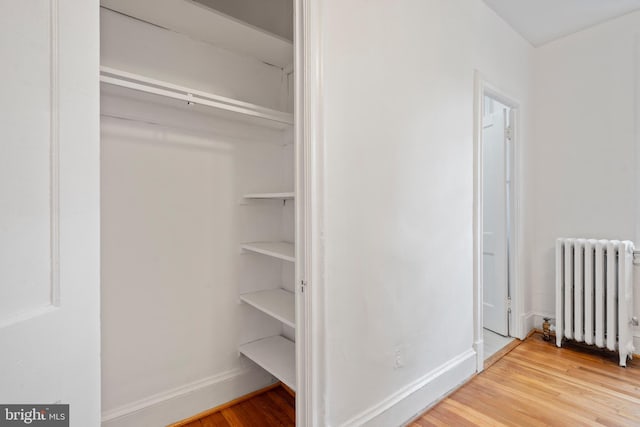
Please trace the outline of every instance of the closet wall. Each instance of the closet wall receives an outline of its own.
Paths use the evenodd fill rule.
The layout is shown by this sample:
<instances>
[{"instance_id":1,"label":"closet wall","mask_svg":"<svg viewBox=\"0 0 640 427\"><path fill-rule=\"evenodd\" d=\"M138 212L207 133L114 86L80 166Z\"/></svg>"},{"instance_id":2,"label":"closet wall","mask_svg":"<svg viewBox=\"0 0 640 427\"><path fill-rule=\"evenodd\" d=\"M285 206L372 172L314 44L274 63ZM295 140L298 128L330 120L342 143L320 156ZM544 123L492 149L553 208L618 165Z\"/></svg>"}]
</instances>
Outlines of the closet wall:
<instances>
[{"instance_id":1,"label":"closet wall","mask_svg":"<svg viewBox=\"0 0 640 427\"><path fill-rule=\"evenodd\" d=\"M232 399L273 382L273 377L237 353L239 344L280 333L293 339L293 330L238 300L241 292L282 287L293 289L293 264L241 252L240 242L271 240L293 241L293 203L289 201L246 201L242 196L247 193L293 190L293 137L291 129L272 129L209 114L201 108L182 105L178 109L159 100L149 103L131 90L102 85L102 113L102 406L104 426L165 425ZM106 9L101 10L101 64L280 110L291 108L290 78L283 69Z\"/></svg>"}]
</instances>

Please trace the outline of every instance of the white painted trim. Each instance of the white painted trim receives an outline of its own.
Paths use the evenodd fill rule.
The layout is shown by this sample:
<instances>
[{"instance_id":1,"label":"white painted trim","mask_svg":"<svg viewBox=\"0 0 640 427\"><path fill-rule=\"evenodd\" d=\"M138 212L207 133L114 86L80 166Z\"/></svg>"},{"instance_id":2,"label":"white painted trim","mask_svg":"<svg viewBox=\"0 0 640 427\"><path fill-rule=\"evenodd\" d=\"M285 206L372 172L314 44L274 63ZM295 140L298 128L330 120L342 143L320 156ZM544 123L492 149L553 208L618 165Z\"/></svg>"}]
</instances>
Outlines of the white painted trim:
<instances>
[{"instance_id":1,"label":"white painted trim","mask_svg":"<svg viewBox=\"0 0 640 427\"><path fill-rule=\"evenodd\" d=\"M476 371L481 372L484 368L484 358L485 360L484 351L484 341L481 334L481 338L474 341L473 348L476 353Z\"/></svg>"},{"instance_id":2,"label":"white painted trim","mask_svg":"<svg viewBox=\"0 0 640 427\"><path fill-rule=\"evenodd\" d=\"M296 279L307 282L305 293L297 291L297 322L302 324L295 330L302 335L297 336L298 391L296 401L296 424L302 427L326 426L324 403L325 373L324 344L324 246L323 238L324 204L324 166L323 161L324 143L323 138L322 61L321 2L310 0L295 0L295 65L295 124L297 155L297 202L299 219L303 224L296 237L297 246L303 250L298 259L303 261L304 265L296 265Z\"/></svg>"},{"instance_id":3,"label":"white painted trim","mask_svg":"<svg viewBox=\"0 0 640 427\"><path fill-rule=\"evenodd\" d=\"M634 34L634 59L633 63L634 84L634 148L633 152L635 169L634 184L635 208L635 237L634 244L640 244L640 33ZM634 265L633 273L634 277L634 316L638 317L640 308L640 289L638 285L640 282L636 275L640 272L639 266ZM634 341L634 346L636 350L640 349L640 327L636 326L633 331Z\"/></svg>"},{"instance_id":4,"label":"white painted trim","mask_svg":"<svg viewBox=\"0 0 640 427\"><path fill-rule=\"evenodd\" d=\"M473 168L474 179L473 198L473 316L474 320L473 333L474 343L480 343L483 339L482 321L483 305L483 297L481 284L483 273L482 257L483 252L482 237L482 227L483 217L482 206L480 200L483 186L482 177L482 151L480 145L483 128L483 84L479 73L476 69L474 72L474 121ZM484 366L483 351L476 351L476 367L477 372L481 372Z\"/></svg>"},{"instance_id":5,"label":"white painted trim","mask_svg":"<svg viewBox=\"0 0 640 427\"><path fill-rule=\"evenodd\" d=\"M220 383L226 381L236 378L253 370L249 368L237 368L214 375L177 387L167 390L115 408L102 413L101 421L104 423L128 416L136 412L144 410L165 402L169 401Z\"/></svg>"},{"instance_id":6,"label":"white painted trim","mask_svg":"<svg viewBox=\"0 0 640 427\"><path fill-rule=\"evenodd\" d=\"M524 287L525 281L523 275L524 269L522 255L524 251L523 245L524 225L522 203L524 191L523 184L523 149L524 139L522 135L522 117L519 102L510 105L514 111L512 167L512 217L511 244L512 248L511 267L513 282L512 291L512 315L513 327L510 335L521 340L526 337L529 331L524 326L522 322L522 314L525 310L524 297Z\"/></svg>"},{"instance_id":7,"label":"white painted trim","mask_svg":"<svg viewBox=\"0 0 640 427\"><path fill-rule=\"evenodd\" d=\"M634 133L634 152L633 150L635 168L634 169L635 175L634 180L635 212L635 243L639 245L640 239L640 34L636 33L634 37L634 68L633 72L634 76Z\"/></svg>"},{"instance_id":8,"label":"white painted trim","mask_svg":"<svg viewBox=\"0 0 640 427\"><path fill-rule=\"evenodd\" d=\"M481 143L482 139L483 101L484 96L488 95L514 110L514 125L512 171L512 211L511 248L510 265L513 282L511 287L512 309L511 319L513 323L510 335L523 340L527 333L522 317L524 306L523 278L521 238L523 225L521 212L522 196L522 147L523 139L520 131L522 127L519 108L521 104L487 81L477 69L474 73L474 188L473 210L474 250L473 268L474 272L473 282L474 290L474 342L476 346L483 338L483 313L482 304L483 298L482 279L483 275L482 262L483 245L482 240L482 196L483 180ZM482 371L484 367L483 351L476 352L478 358L477 362L478 372Z\"/></svg>"},{"instance_id":9,"label":"white painted trim","mask_svg":"<svg viewBox=\"0 0 640 427\"><path fill-rule=\"evenodd\" d=\"M303 0L294 0L294 62L291 72L295 71L294 76L294 143L295 173L294 190L296 201L294 206L295 212L295 231L296 251L295 256L298 261L295 265L295 315L297 327L295 331L296 371L296 384L298 390L296 394L296 424L301 426L312 425L311 418L312 409L311 397L313 393L310 387L311 383L310 367L313 359L309 339L310 335L309 298L301 290L302 282L309 283L306 267L309 263L308 232L309 195L307 158L306 153L308 149L305 130L307 123L305 116L305 98L307 91L305 74L305 12ZM285 70L286 75L290 74Z\"/></svg>"},{"instance_id":10,"label":"white painted trim","mask_svg":"<svg viewBox=\"0 0 640 427\"><path fill-rule=\"evenodd\" d=\"M476 357L476 352L471 348L441 365L392 394L383 400L361 412L340 425L343 426L360 426L369 423L385 412L391 410L396 405L403 401L415 393L429 386L441 377L448 373L455 371L464 367L466 363L472 362ZM414 416L413 412L410 413L401 422ZM450 390L444 390L438 394L442 396ZM467 378L470 376L465 373L463 377Z\"/></svg>"}]
</instances>

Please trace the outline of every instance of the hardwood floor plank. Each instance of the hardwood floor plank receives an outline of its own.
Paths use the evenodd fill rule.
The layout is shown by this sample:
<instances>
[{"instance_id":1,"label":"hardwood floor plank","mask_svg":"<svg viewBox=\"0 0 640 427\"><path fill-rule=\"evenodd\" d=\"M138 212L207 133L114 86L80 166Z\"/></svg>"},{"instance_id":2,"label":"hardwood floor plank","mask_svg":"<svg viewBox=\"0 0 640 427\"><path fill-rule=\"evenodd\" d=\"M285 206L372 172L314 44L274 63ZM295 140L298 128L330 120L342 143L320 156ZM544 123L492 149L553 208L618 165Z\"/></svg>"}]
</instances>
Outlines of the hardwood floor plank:
<instances>
[{"instance_id":1,"label":"hardwood floor plank","mask_svg":"<svg viewBox=\"0 0 640 427\"><path fill-rule=\"evenodd\" d=\"M248 427L295 426L295 398L290 391L283 388L279 383L237 399L227 404L221 405L211 410L206 411L175 424L169 427Z\"/></svg>"},{"instance_id":2,"label":"hardwood floor plank","mask_svg":"<svg viewBox=\"0 0 640 427\"><path fill-rule=\"evenodd\" d=\"M270 398L267 394L263 395L257 396L248 403L254 405L259 412L265 417L265 425L269 424L267 425L295 426L295 410L288 412L285 408L287 404L283 401L278 401Z\"/></svg>"},{"instance_id":3,"label":"hardwood floor plank","mask_svg":"<svg viewBox=\"0 0 640 427\"><path fill-rule=\"evenodd\" d=\"M618 366L618 357L613 353L581 347L568 343L559 349L552 343L543 341L539 335L533 335L415 421L412 426L437 425L442 422L452 425L465 425L468 421L480 426L640 426L640 363L637 359L629 362L626 369Z\"/></svg>"},{"instance_id":4,"label":"hardwood floor plank","mask_svg":"<svg viewBox=\"0 0 640 427\"><path fill-rule=\"evenodd\" d=\"M271 396L276 395L287 403L290 407L295 408L295 395L291 394L291 390L285 387L281 387L281 388L276 389L275 388L274 393L270 393L269 396Z\"/></svg>"},{"instance_id":5,"label":"hardwood floor plank","mask_svg":"<svg viewBox=\"0 0 640 427\"><path fill-rule=\"evenodd\" d=\"M437 423L433 420L428 420L421 418L420 418L411 423L409 427L449 427L444 424L445 423L437 422Z\"/></svg>"},{"instance_id":6,"label":"hardwood floor plank","mask_svg":"<svg viewBox=\"0 0 640 427\"><path fill-rule=\"evenodd\" d=\"M524 385L519 386L510 382L513 386L508 385L494 378L484 378L488 385L494 387L499 387L502 392L506 395L510 395L513 399L513 403L518 405L523 408L528 412L534 412L533 418L537 419L549 425L553 425L557 419L557 414L563 414L563 418L572 425L585 425L594 424L598 414L593 414L589 412L575 412L573 407L564 404L558 400L545 396L540 396L531 388ZM542 407L546 408L546 411L539 411Z\"/></svg>"},{"instance_id":7,"label":"hardwood floor plank","mask_svg":"<svg viewBox=\"0 0 640 427\"><path fill-rule=\"evenodd\" d=\"M201 427L229 427L230 425L226 420L222 414L220 412L214 413L200 420Z\"/></svg>"},{"instance_id":8,"label":"hardwood floor plank","mask_svg":"<svg viewBox=\"0 0 640 427\"><path fill-rule=\"evenodd\" d=\"M565 373L556 373L552 374L563 379L568 384L570 384L578 389L601 393L607 395L609 395L617 399L624 400L636 405L640 405L640 398L628 395L624 393L618 392L612 388L593 383L585 380L580 377L575 376L575 372L572 376L569 372ZM527 368L526 371L531 372L536 370L536 365L524 361L520 361L519 364L522 368Z\"/></svg>"},{"instance_id":9,"label":"hardwood floor plank","mask_svg":"<svg viewBox=\"0 0 640 427\"><path fill-rule=\"evenodd\" d=\"M191 417L171 424L167 427L188 427L192 425L196 427L200 426L199 421L214 413L219 413L224 409L228 408L250 399L254 396L262 394L281 387L282 383L275 383L271 385L238 398L223 404L199 413Z\"/></svg>"},{"instance_id":10,"label":"hardwood floor plank","mask_svg":"<svg viewBox=\"0 0 640 427\"><path fill-rule=\"evenodd\" d=\"M559 404L564 404L568 409L579 410L584 406L596 411L595 417L599 416L600 411L609 411L613 409L624 411L631 407L633 411L630 418L634 419L640 415L640 406L636 405L631 405L609 394L606 388L599 390L594 390L583 387L577 387L572 384L567 384L563 378L546 378L544 373L532 371L522 371L515 373L511 370L505 371L500 367L496 367L495 373L499 373L503 378L509 376L510 380L517 386L522 386L530 383L530 392L544 399L550 398ZM609 385L613 390L617 390L613 382ZM579 390L579 401L574 397ZM541 393L547 394L541 397ZM577 376L581 373L575 373Z\"/></svg>"},{"instance_id":11,"label":"hardwood floor plank","mask_svg":"<svg viewBox=\"0 0 640 427\"><path fill-rule=\"evenodd\" d=\"M472 422L476 425L490 425L494 427L505 427L506 425L499 421L494 418L490 417L475 409L466 405L462 404L454 399L450 399L443 403L444 406L451 406L452 410L460 415L464 418Z\"/></svg>"},{"instance_id":12,"label":"hardwood floor plank","mask_svg":"<svg viewBox=\"0 0 640 427\"><path fill-rule=\"evenodd\" d=\"M249 424L244 424L245 421L243 419L240 407L241 403L237 405L234 405L233 409L226 408L221 411L221 413L227 423L232 427L241 427L245 425L251 425Z\"/></svg>"},{"instance_id":13,"label":"hardwood floor plank","mask_svg":"<svg viewBox=\"0 0 640 427\"><path fill-rule=\"evenodd\" d=\"M454 394L451 398L486 415L487 414L492 414L492 418L498 423L501 423L505 425L513 425L513 421L510 417L509 414L504 411L504 406L500 404L500 400L493 400L488 402L483 399L478 399L477 389L474 387L467 389L466 387L459 392ZM535 420L522 417L520 419L519 425L525 427L535 426L538 424Z\"/></svg>"},{"instance_id":14,"label":"hardwood floor plank","mask_svg":"<svg viewBox=\"0 0 640 427\"><path fill-rule=\"evenodd\" d=\"M429 419L436 421L437 420L443 425L447 426L466 427L476 427L477 425L454 412L443 402L442 402L438 411L435 411Z\"/></svg>"},{"instance_id":15,"label":"hardwood floor plank","mask_svg":"<svg viewBox=\"0 0 640 427\"><path fill-rule=\"evenodd\" d=\"M288 420L295 424L295 401L290 401L283 396L276 392L265 395L267 396L265 397L280 411L287 416ZM286 394L287 397L291 397L287 392L283 391L282 393Z\"/></svg>"},{"instance_id":16,"label":"hardwood floor plank","mask_svg":"<svg viewBox=\"0 0 640 427\"><path fill-rule=\"evenodd\" d=\"M262 412L253 404L252 400L256 398L257 396L251 400L243 402L231 408L227 408L221 412L225 418L233 427L238 426L275 426L279 424L273 422L273 421L269 415Z\"/></svg>"}]
</instances>

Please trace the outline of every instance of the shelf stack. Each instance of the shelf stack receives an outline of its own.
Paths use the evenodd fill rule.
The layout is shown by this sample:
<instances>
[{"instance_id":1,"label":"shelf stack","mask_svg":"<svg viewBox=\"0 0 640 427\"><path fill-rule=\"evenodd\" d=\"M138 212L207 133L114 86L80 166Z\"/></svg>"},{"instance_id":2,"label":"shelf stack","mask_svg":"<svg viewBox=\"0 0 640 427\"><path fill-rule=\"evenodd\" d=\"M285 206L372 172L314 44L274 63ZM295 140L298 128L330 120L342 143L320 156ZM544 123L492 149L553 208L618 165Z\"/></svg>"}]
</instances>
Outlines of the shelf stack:
<instances>
[{"instance_id":1,"label":"shelf stack","mask_svg":"<svg viewBox=\"0 0 640 427\"><path fill-rule=\"evenodd\" d=\"M239 347L240 353L247 357L277 378L294 391L296 390L295 347L294 342L282 336L277 335L264 338L244 344ZM244 303L275 319L288 327L295 328L295 293L279 288L246 293L239 296L240 300ZM270 257L286 262L295 263L295 247L293 243L275 241L277 242L249 242L241 244L241 249L247 252ZM278 193L257 193L247 194L243 197L248 200L294 200L294 192L280 192Z\"/></svg>"}]
</instances>

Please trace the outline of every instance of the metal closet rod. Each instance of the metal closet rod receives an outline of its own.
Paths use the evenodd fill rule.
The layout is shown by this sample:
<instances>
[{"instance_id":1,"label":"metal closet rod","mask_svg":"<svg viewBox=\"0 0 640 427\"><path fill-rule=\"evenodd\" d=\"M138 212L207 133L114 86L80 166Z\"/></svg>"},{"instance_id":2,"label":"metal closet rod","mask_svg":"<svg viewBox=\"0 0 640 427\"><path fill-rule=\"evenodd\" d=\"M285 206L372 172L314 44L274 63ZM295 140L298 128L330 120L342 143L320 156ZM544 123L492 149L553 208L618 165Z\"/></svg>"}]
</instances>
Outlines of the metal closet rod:
<instances>
[{"instance_id":1,"label":"metal closet rod","mask_svg":"<svg viewBox=\"0 0 640 427\"><path fill-rule=\"evenodd\" d=\"M127 88L186 102L189 105L198 104L262 119L268 120L288 125L293 125L293 114L271 109L226 97L183 87L166 82L108 67L102 66L100 70L100 81L104 83Z\"/></svg>"}]
</instances>

